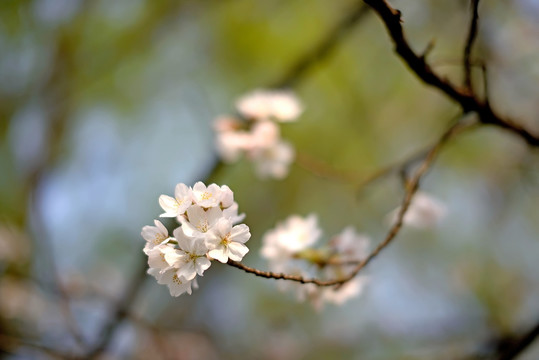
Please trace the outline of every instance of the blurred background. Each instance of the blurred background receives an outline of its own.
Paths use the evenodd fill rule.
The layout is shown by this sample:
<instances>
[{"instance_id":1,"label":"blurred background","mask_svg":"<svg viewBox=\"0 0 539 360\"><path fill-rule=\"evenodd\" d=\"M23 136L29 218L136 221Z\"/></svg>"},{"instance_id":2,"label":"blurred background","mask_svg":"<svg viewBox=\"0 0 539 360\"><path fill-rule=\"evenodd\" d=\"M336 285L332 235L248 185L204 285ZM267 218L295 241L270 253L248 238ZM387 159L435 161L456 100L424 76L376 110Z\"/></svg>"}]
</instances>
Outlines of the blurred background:
<instances>
[{"instance_id":1,"label":"blurred background","mask_svg":"<svg viewBox=\"0 0 539 360\"><path fill-rule=\"evenodd\" d=\"M485 127L463 134L447 145L421 188L446 204L449 213L440 225L428 230L404 229L393 244L364 270L370 281L360 296L341 306L328 305L320 312L307 303L298 303L293 294L278 292L275 281L257 278L226 265L214 264L199 281L200 287L190 296L171 297L167 288L144 274L141 229L159 215L158 195L172 194L175 184L205 180L230 186L252 232L246 264L267 270L258 252L263 233L290 215L316 213L324 234L322 243L348 225L371 237L373 247L382 240L388 228L385 215L399 205L403 192L399 176L388 176L356 192L360 180L383 167L403 160L437 139L460 109L436 91L423 86L395 55L381 20L369 11L344 30L327 54L314 62L291 84L306 108L298 122L281 126L284 138L293 143L300 157L285 180L259 180L247 160L212 171L216 157L211 123L216 116L234 113L234 100L248 91L272 85L358 7L356 1L242 0L3 0L0 4L0 354L9 359L66 358L76 353L108 359L303 359L452 359L491 354L494 340L517 334L539 321L539 155L518 138L497 128ZM509 2L481 1L478 42L473 57L487 61L490 100L497 111L511 116L537 134L539 130L539 0L516 0ZM403 13L405 29L414 48L419 51L435 40L429 59L436 70L459 83L461 56L470 19L469 1L396 0L391 3ZM349 174L346 178L320 176L310 165L325 164L331 174ZM539 359L539 344L529 348L521 359ZM481 72L474 70L476 88L481 88Z\"/></svg>"}]
</instances>

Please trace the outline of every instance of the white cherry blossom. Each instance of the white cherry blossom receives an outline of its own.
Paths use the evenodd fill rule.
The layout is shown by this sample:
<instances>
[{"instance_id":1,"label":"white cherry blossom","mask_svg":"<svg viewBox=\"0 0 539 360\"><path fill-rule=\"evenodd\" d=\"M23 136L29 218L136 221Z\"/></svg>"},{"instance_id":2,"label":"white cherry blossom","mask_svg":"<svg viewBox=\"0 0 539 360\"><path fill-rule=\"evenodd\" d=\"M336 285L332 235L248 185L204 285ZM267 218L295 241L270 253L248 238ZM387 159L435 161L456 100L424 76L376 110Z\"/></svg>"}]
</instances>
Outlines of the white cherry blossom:
<instances>
[{"instance_id":1,"label":"white cherry blossom","mask_svg":"<svg viewBox=\"0 0 539 360\"><path fill-rule=\"evenodd\" d=\"M217 150L223 160L228 163L232 163L237 161L244 152L248 149L252 148L252 136L249 132L243 131L222 131L217 133L216 140L216 144Z\"/></svg>"},{"instance_id":2,"label":"white cherry blossom","mask_svg":"<svg viewBox=\"0 0 539 360\"><path fill-rule=\"evenodd\" d=\"M368 254L368 250L370 239L366 235L358 234L352 226L348 226L339 234L332 239L331 245L336 251L340 260L344 261L359 260L363 260Z\"/></svg>"},{"instance_id":3,"label":"white cherry blossom","mask_svg":"<svg viewBox=\"0 0 539 360\"><path fill-rule=\"evenodd\" d=\"M279 142L280 138L280 131L279 126L275 123L271 121L261 121L254 124L251 129L251 135L250 144L248 144L247 150L254 151L261 149L265 149L273 147Z\"/></svg>"},{"instance_id":4,"label":"white cherry blossom","mask_svg":"<svg viewBox=\"0 0 539 360\"><path fill-rule=\"evenodd\" d=\"M227 208L231 206L235 203L234 200L234 195L231 189L226 185L222 185L220 188L221 192L221 206L223 209Z\"/></svg>"},{"instance_id":5,"label":"white cherry blossom","mask_svg":"<svg viewBox=\"0 0 539 360\"><path fill-rule=\"evenodd\" d=\"M146 245L144 250L146 254L146 251L151 249L158 245L164 244L169 241L168 231L164 225L158 220L154 220L155 226L144 226L141 233L142 237L147 241Z\"/></svg>"},{"instance_id":6,"label":"white cherry blossom","mask_svg":"<svg viewBox=\"0 0 539 360\"><path fill-rule=\"evenodd\" d=\"M290 216L286 221L278 224L276 228L269 231L263 236L263 246L261 250L262 255L267 258L272 258L281 257L285 254L292 254L301 251L314 244L321 235L321 231L318 226L318 221L316 215L312 214L307 217L303 218L297 215Z\"/></svg>"},{"instance_id":7,"label":"white cherry blossom","mask_svg":"<svg viewBox=\"0 0 539 360\"><path fill-rule=\"evenodd\" d=\"M223 215L223 211L218 207L209 208L208 210L204 210L201 206L192 205L187 211L187 215L188 219L183 221L182 226L183 231L186 236L193 237L204 237L207 232L212 228Z\"/></svg>"},{"instance_id":8,"label":"white cherry blossom","mask_svg":"<svg viewBox=\"0 0 539 360\"><path fill-rule=\"evenodd\" d=\"M285 141L279 141L273 146L266 148L261 148L251 152L250 155L255 164L255 168L257 175L261 178L265 178L272 177L278 179L284 179L288 174L290 165L293 161L295 157L295 151L292 145Z\"/></svg>"},{"instance_id":9,"label":"white cherry blossom","mask_svg":"<svg viewBox=\"0 0 539 360\"><path fill-rule=\"evenodd\" d=\"M221 201L221 188L215 184L211 184L208 186L201 182L197 182L193 187L193 190L192 190L194 202L198 205L205 208L215 207L218 206Z\"/></svg>"},{"instance_id":10,"label":"white cherry blossom","mask_svg":"<svg viewBox=\"0 0 539 360\"><path fill-rule=\"evenodd\" d=\"M210 267L211 263L206 256L207 250L208 250L203 239L194 237L185 236L181 228L177 228L174 233L179 249L174 249L165 253L165 260L172 268L176 269L176 274L177 276L186 280L193 280L197 274L202 276L204 271Z\"/></svg>"},{"instance_id":11,"label":"white cherry blossom","mask_svg":"<svg viewBox=\"0 0 539 360\"><path fill-rule=\"evenodd\" d=\"M184 213L187 209L192 204L193 198L192 190L184 184L181 183L176 185L174 198L166 195L161 195L159 198L159 203L165 212L159 216L163 217L176 217Z\"/></svg>"},{"instance_id":12,"label":"white cherry blossom","mask_svg":"<svg viewBox=\"0 0 539 360\"><path fill-rule=\"evenodd\" d=\"M209 249L208 255L222 263L226 263L230 259L234 261L241 261L242 259L249 250L244 244L251 236L248 226L244 224L233 226L231 219L221 218L209 233L206 239L206 244Z\"/></svg>"},{"instance_id":13,"label":"white cherry blossom","mask_svg":"<svg viewBox=\"0 0 539 360\"><path fill-rule=\"evenodd\" d=\"M278 121L287 122L294 121L303 112L303 108L298 99L291 91L280 91L262 90L258 89L239 98L236 103L237 110L245 117L250 119L261 120L274 119Z\"/></svg>"},{"instance_id":14,"label":"white cherry blossom","mask_svg":"<svg viewBox=\"0 0 539 360\"><path fill-rule=\"evenodd\" d=\"M186 292L190 295L192 292L191 286L197 288L198 286L195 281L196 280L188 281L177 276L175 269L171 269L164 271L166 272L161 273L155 269L149 269L147 273L153 276L157 279L158 284L162 284L166 285L169 289L171 295L176 297Z\"/></svg>"},{"instance_id":15,"label":"white cherry blossom","mask_svg":"<svg viewBox=\"0 0 539 360\"><path fill-rule=\"evenodd\" d=\"M234 200L233 191L226 185L220 186L213 184L207 186L201 182L197 182L192 189L184 184L177 184L174 198L162 195L159 202L165 211L161 216L175 216L180 224L173 232L173 237L170 237L165 226L158 220L154 221L155 226L144 226L141 233L142 237L147 241L143 251L148 257L148 274L156 278L158 283L167 285L172 296L178 296L184 293L191 294L193 288L198 289L197 276L201 276L211 265L211 260L216 259L222 262L232 259L238 261L249 251L244 243L251 237L249 229L246 224L235 225L243 220L245 214L238 215L238 205Z\"/></svg>"},{"instance_id":16,"label":"white cherry blossom","mask_svg":"<svg viewBox=\"0 0 539 360\"><path fill-rule=\"evenodd\" d=\"M148 256L148 264L151 269L156 269L160 274L172 267L170 265L165 259L165 255L169 252L174 250L174 248L167 244L165 245L159 245L154 247L145 252Z\"/></svg>"},{"instance_id":17,"label":"white cherry blossom","mask_svg":"<svg viewBox=\"0 0 539 360\"><path fill-rule=\"evenodd\" d=\"M233 224L235 224L239 223L244 220L246 216L245 213L239 214L238 215L238 210L239 206L235 201L231 206L223 210L223 217L227 218L231 220Z\"/></svg>"},{"instance_id":18,"label":"white cherry blossom","mask_svg":"<svg viewBox=\"0 0 539 360\"><path fill-rule=\"evenodd\" d=\"M338 305L341 305L352 298L357 297L363 290L368 281L368 278L364 276L359 276L352 279L336 289L332 287L327 287L322 290L322 297L324 301Z\"/></svg>"}]
</instances>

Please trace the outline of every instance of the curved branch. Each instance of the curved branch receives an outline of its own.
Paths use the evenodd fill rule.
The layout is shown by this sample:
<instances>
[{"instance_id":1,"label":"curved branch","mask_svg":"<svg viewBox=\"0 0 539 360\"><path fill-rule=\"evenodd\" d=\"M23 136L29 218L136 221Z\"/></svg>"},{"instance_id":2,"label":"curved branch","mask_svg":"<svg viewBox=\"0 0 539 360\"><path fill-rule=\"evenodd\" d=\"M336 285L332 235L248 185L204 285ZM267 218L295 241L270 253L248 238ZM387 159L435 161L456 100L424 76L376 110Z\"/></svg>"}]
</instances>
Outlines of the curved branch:
<instances>
[{"instance_id":1,"label":"curved branch","mask_svg":"<svg viewBox=\"0 0 539 360\"><path fill-rule=\"evenodd\" d=\"M402 227L404 217L419 186L419 182L431 166L438 153L447 142L451 138L462 130L471 126L470 124L461 124L460 122L450 127L442 136L438 141L426 154L423 161L408 184L396 221L392 226L384 239L364 260L360 261L352 271L348 275L341 278L328 280L323 280L315 278L306 278L296 275L289 275L282 273L278 273L256 269L235 261L229 260L227 264L251 274L261 277L280 280L279 279L297 282L304 284L314 284L318 286L339 286L351 280L365 267L386 247L395 239Z\"/></svg>"},{"instance_id":2,"label":"curved branch","mask_svg":"<svg viewBox=\"0 0 539 360\"><path fill-rule=\"evenodd\" d=\"M393 8L384 0L364 0L364 2L373 8L383 21L395 46L395 50L413 72L425 83L438 89L460 105L464 113L473 112L477 113L481 123L493 125L500 127L514 133L523 139L531 146L539 147L539 137L511 120L503 118L493 111L488 102L482 101L474 94L470 94L468 90L459 88L451 83L449 80L441 77L432 69L423 56L417 55L411 48L404 34L401 22L401 15L400 11Z\"/></svg>"}]
</instances>

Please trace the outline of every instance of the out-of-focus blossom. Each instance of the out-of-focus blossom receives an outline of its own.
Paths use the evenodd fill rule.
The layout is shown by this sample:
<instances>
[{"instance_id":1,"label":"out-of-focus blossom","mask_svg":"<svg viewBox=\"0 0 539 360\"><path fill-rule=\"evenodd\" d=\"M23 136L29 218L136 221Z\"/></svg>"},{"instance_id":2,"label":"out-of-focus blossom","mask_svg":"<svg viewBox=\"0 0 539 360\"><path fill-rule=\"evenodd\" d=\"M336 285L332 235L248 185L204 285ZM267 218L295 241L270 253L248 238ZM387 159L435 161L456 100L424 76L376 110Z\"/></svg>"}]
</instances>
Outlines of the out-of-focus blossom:
<instances>
[{"instance_id":1,"label":"out-of-focus blossom","mask_svg":"<svg viewBox=\"0 0 539 360\"><path fill-rule=\"evenodd\" d=\"M423 192L416 192L403 219L403 224L413 227L421 229L431 228L437 225L447 214L447 207L440 201L428 194ZM394 223L397 219L400 208L399 207L388 214L388 219L390 223Z\"/></svg>"},{"instance_id":2,"label":"out-of-focus blossom","mask_svg":"<svg viewBox=\"0 0 539 360\"><path fill-rule=\"evenodd\" d=\"M238 111L243 117L243 121L225 116L219 116L213 124L216 131L216 148L224 162L231 163L237 161L244 154L254 165L258 176L262 178L270 178L283 179L288 175L289 168L295 157L295 151L291 144L281 139L280 129L277 123L271 120L282 122L289 122L295 120L301 113L303 109L296 96L290 92L257 90L240 98L236 104Z\"/></svg>"},{"instance_id":3,"label":"out-of-focus blossom","mask_svg":"<svg viewBox=\"0 0 539 360\"><path fill-rule=\"evenodd\" d=\"M262 256L271 260L278 260L283 257L289 256L294 253L304 250L315 243L321 235L321 231L318 225L318 220L315 214L310 214L307 218L303 218L297 215L290 216L287 220L281 223L277 224L276 228L269 231L263 236L263 245L261 251Z\"/></svg>"},{"instance_id":4,"label":"out-of-focus blossom","mask_svg":"<svg viewBox=\"0 0 539 360\"><path fill-rule=\"evenodd\" d=\"M315 249L310 247L316 243L321 234L315 214L305 218L295 215L264 234L261 255L269 261L269 266L272 271L309 278L339 279L348 276L357 263L367 257L368 253L369 239L364 235L359 234L351 227L347 227L339 234L334 237L327 248ZM317 309L321 309L325 303L331 303L339 305L360 294L366 282L367 277L355 277L339 287L320 287L313 284L301 284L294 282L279 282L278 287L284 291L295 291L298 301L308 301Z\"/></svg>"},{"instance_id":5,"label":"out-of-focus blossom","mask_svg":"<svg viewBox=\"0 0 539 360\"><path fill-rule=\"evenodd\" d=\"M258 89L239 98L236 103L236 108L245 118L259 120L275 119L277 121L286 122L295 121L303 111L303 107L297 97L291 91L280 91L264 90Z\"/></svg>"},{"instance_id":6,"label":"out-of-focus blossom","mask_svg":"<svg viewBox=\"0 0 539 360\"><path fill-rule=\"evenodd\" d=\"M290 164L294 161L295 153L293 146L289 143L284 141L280 141L273 146L268 148L262 148L255 152L253 152L251 158L254 159L256 172L260 178L266 178L270 177L278 179L283 179L288 175Z\"/></svg>"}]
</instances>

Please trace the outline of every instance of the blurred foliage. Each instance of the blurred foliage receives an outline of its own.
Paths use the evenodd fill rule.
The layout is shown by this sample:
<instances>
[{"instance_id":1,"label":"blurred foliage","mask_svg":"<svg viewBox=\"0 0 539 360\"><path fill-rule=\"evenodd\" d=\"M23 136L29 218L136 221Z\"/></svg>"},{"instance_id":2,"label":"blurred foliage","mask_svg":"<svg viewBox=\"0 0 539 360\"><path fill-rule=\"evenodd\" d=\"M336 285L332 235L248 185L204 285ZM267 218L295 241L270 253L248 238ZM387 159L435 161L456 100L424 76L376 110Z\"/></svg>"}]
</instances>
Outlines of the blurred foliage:
<instances>
[{"instance_id":1,"label":"blurred foliage","mask_svg":"<svg viewBox=\"0 0 539 360\"><path fill-rule=\"evenodd\" d=\"M68 334L54 286L53 264L71 299L71 309L86 341L93 344L113 302L120 297L142 252L141 228L159 214L158 194L171 194L176 182L195 183L215 159L211 126L214 116L233 112L234 99L246 92L273 83L355 5L354 1L144 0L3 0L0 7L0 333L60 349L76 349L76 343ZM489 337L514 331L537 320L539 232L539 177L537 156L519 139L499 129L485 127L459 137L447 146L421 187L446 202L451 214L439 228L424 232L405 228L398 238L366 271L371 281L361 297L339 308L331 306L319 312L276 289L274 281L258 279L220 264L214 264L191 297L170 298L166 288L148 280L132 305L133 315L114 338L108 352L112 358L198 358L325 359L329 358L402 359L456 358L471 353ZM339 171L353 173L358 182L323 179L297 164L284 181L259 181L247 161L226 167L214 181L231 186L253 235L245 262L263 269L266 265L257 254L264 232L291 214L317 213L326 240L349 224L370 236L375 246L387 230L385 215L399 203L403 190L397 175L375 182L356 194L359 181L380 168L404 159L433 142L458 113L458 108L439 93L421 84L395 55L382 23L370 13L345 36L330 56L313 65L295 89L307 108L299 122L283 125L283 136L295 145L297 152L318 160ZM539 6L536 0L520 0L511 2L481 2L479 37L474 56L487 62L492 106L537 132L539 64ZM402 10L405 28L416 51L435 41L429 57L436 69L457 82L461 80L460 59L469 21L468 1L395 0L393 5ZM33 347L10 345L0 351L14 352L13 358L47 356ZM481 72L473 70L477 88L482 82ZM524 358L538 357L537 345ZM145 322L162 327L153 331Z\"/></svg>"}]
</instances>

